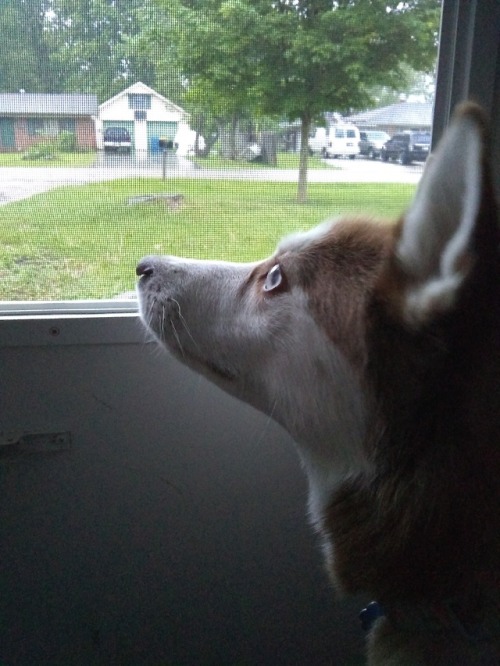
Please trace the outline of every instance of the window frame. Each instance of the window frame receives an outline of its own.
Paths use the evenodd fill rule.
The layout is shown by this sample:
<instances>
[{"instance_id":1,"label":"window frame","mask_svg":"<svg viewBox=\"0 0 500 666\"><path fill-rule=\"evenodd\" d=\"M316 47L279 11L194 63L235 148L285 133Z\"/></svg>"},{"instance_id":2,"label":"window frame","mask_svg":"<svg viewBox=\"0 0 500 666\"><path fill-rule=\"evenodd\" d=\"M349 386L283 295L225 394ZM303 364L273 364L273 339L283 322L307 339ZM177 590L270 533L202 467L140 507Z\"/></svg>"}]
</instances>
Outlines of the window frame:
<instances>
[{"instance_id":1,"label":"window frame","mask_svg":"<svg viewBox=\"0 0 500 666\"><path fill-rule=\"evenodd\" d=\"M495 184L500 194L500 45L497 38L500 33L500 3L496 0L471 0L467 3L458 3L454 0L443 0L441 21L436 88L433 116L432 149L436 145L449 122L455 105L464 99L473 99L481 104L491 119L492 131L492 151L494 162L498 167L495 174ZM105 318L137 316L138 308L137 299L132 298L123 300L47 301L14 301L0 302L0 347L5 343L4 331L8 322L16 322L16 326L21 322L33 321L38 322L44 318L51 321L63 317L97 320L102 324Z\"/></svg>"},{"instance_id":2,"label":"window frame","mask_svg":"<svg viewBox=\"0 0 500 666\"><path fill-rule=\"evenodd\" d=\"M432 150L435 148L451 119L455 106L465 100L472 99L482 106L490 118L492 132L494 164L500 164L500 44L498 38L500 31L500 5L497 0L471 0L465 4L454 0L443 0L440 30L435 98L434 102L432 136ZM496 186L500 190L500 174L496 173Z\"/></svg>"},{"instance_id":3,"label":"window frame","mask_svg":"<svg viewBox=\"0 0 500 666\"><path fill-rule=\"evenodd\" d=\"M94 300L50 301L0 301L0 322L4 316L9 317L40 316L44 315L51 316L69 315L72 316L103 314L113 314L136 313L138 310L138 302L136 297L132 296L125 298Z\"/></svg>"}]
</instances>

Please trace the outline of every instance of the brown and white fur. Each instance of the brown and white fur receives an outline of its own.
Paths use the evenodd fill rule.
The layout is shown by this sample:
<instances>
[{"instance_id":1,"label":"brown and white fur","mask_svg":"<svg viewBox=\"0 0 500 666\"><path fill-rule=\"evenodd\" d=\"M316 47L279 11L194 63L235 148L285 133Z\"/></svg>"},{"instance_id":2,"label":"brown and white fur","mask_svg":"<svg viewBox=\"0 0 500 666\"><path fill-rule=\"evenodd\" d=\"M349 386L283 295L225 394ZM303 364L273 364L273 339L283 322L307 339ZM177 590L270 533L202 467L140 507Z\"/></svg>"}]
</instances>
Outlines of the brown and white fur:
<instances>
[{"instance_id":1,"label":"brown and white fur","mask_svg":"<svg viewBox=\"0 0 500 666\"><path fill-rule=\"evenodd\" d=\"M252 264L200 261L170 257L146 257L138 264L140 309L144 322L181 362L200 372L229 393L265 412L288 430L296 442L309 481L311 518L322 536L328 569L335 587L343 593L360 593L381 603L386 615L377 619L368 637L368 662L373 666L490 666L500 664L500 234L487 154L487 131L481 110L469 103L460 109L440 146L428 164L411 207L397 224L376 224L369 220L343 218L284 239L271 258Z\"/></svg>"}]
</instances>

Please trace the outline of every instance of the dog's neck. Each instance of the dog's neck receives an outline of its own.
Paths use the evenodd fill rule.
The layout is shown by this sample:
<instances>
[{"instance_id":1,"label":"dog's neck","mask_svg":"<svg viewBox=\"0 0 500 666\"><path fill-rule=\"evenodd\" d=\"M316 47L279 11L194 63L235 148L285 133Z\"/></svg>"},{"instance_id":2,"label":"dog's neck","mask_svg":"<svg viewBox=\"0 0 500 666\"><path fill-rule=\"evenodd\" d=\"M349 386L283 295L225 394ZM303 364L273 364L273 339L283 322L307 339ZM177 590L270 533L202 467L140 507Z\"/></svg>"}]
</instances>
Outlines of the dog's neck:
<instances>
[{"instance_id":1,"label":"dog's neck","mask_svg":"<svg viewBox=\"0 0 500 666\"><path fill-rule=\"evenodd\" d=\"M307 434L295 439L299 456L307 476L309 488L308 508L311 521L321 530L321 524L332 498L344 482L348 479L360 476L371 477L373 473L373 465L364 448L364 442L362 420L355 420L350 430L346 428L342 433L336 432L334 437L330 428L314 430Z\"/></svg>"},{"instance_id":2,"label":"dog's neck","mask_svg":"<svg viewBox=\"0 0 500 666\"><path fill-rule=\"evenodd\" d=\"M497 666L500 662L500 591L488 588L477 593L474 598L459 597L434 604L392 604L386 609L374 603L363 611L365 622L369 616L365 629L369 631L369 666L385 666L389 663L405 666L420 666L427 663L436 666L446 666L465 663L471 666Z\"/></svg>"}]
</instances>

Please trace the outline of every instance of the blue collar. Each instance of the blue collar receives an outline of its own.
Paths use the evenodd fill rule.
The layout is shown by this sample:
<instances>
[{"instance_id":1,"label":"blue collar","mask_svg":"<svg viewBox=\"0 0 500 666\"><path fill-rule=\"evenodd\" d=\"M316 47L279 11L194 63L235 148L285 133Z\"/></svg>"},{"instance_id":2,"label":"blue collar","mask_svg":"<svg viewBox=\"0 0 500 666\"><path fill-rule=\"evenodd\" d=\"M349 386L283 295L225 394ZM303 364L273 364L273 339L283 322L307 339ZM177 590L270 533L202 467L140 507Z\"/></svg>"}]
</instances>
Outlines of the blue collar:
<instances>
[{"instance_id":1,"label":"blue collar","mask_svg":"<svg viewBox=\"0 0 500 666\"><path fill-rule=\"evenodd\" d=\"M367 632L371 630L376 620L381 617L385 616L385 612L382 606L376 601L372 601L359 613L359 617L361 624L362 629Z\"/></svg>"},{"instance_id":2,"label":"blue collar","mask_svg":"<svg viewBox=\"0 0 500 666\"><path fill-rule=\"evenodd\" d=\"M425 606L417 604L395 605L391 607L388 612L377 601L372 601L359 613L362 629L367 632L371 630L378 619L386 616L394 627L403 631L420 631L431 632L455 631L469 642L477 642L497 640L500 633L500 600L494 595L482 599L480 607L467 615L456 601L447 601L442 603Z\"/></svg>"}]
</instances>

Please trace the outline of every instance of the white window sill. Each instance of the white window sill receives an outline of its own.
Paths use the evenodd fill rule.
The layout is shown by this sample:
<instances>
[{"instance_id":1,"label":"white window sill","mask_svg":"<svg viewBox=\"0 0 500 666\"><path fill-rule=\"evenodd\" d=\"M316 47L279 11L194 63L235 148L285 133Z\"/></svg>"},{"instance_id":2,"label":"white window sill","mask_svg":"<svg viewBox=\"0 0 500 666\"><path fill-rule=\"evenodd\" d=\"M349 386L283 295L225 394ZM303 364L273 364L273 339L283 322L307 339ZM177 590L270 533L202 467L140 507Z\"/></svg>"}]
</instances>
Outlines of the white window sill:
<instances>
[{"instance_id":1,"label":"white window sill","mask_svg":"<svg viewBox=\"0 0 500 666\"><path fill-rule=\"evenodd\" d=\"M151 338L138 317L138 305L136 298L126 300L50 302L0 302L0 347L79 345L110 344L140 344L150 342Z\"/></svg>"}]
</instances>

